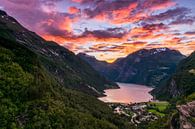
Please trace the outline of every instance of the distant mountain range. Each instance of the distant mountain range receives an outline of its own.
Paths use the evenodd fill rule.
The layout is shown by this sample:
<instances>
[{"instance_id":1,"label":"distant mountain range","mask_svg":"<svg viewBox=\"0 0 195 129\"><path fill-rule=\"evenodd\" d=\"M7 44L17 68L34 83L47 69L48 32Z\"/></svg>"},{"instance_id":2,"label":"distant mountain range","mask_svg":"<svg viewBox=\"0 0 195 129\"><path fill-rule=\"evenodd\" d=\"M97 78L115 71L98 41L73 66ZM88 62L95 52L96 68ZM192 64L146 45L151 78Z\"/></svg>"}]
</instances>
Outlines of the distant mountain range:
<instances>
[{"instance_id":1,"label":"distant mountain range","mask_svg":"<svg viewBox=\"0 0 195 129\"><path fill-rule=\"evenodd\" d=\"M162 82L168 78L175 72L177 64L183 59L186 57L183 55L178 51L169 49L170 48L157 48L153 49L149 49L151 50L143 49L128 55L127 57L118 59L115 62L111 63L112 64L103 61L99 61L94 57L81 53L78 54L78 56L86 61L95 69L102 75L106 77L108 79L117 82L133 83L146 85L155 87L160 85Z\"/></svg>"}]
</instances>

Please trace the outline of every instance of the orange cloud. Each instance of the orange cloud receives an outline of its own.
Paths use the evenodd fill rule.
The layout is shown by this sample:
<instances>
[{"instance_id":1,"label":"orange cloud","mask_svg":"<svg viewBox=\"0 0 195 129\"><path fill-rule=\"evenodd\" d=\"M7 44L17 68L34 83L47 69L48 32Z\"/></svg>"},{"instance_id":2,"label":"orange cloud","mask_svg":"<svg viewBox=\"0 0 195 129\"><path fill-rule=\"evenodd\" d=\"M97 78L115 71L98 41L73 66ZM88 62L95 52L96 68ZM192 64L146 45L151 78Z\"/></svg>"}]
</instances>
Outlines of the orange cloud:
<instances>
[{"instance_id":1,"label":"orange cloud","mask_svg":"<svg viewBox=\"0 0 195 129\"><path fill-rule=\"evenodd\" d=\"M80 9L79 9L75 7L69 7L68 12L71 14L76 14L80 12Z\"/></svg>"},{"instance_id":2,"label":"orange cloud","mask_svg":"<svg viewBox=\"0 0 195 129\"><path fill-rule=\"evenodd\" d=\"M147 13L143 12L135 13L137 14L132 14L132 13L136 8L138 5L138 3L133 3L131 4L125 8L121 8L116 10L101 12L94 16L93 18L99 21L104 21L114 24L120 24L133 23L141 20L145 18L149 17ZM111 16L112 18L109 17Z\"/></svg>"},{"instance_id":3,"label":"orange cloud","mask_svg":"<svg viewBox=\"0 0 195 129\"><path fill-rule=\"evenodd\" d=\"M121 44L124 46L124 50L123 51L124 55L127 55L136 51L143 48L147 45L147 42L142 42L138 41L138 42L127 43Z\"/></svg>"},{"instance_id":4,"label":"orange cloud","mask_svg":"<svg viewBox=\"0 0 195 129\"><path fill-rule=\"evenodd\" d=\"M74 2L80 3L84 0L71 0Z\"/></svg>"},{"instance_id":5,"label":"orange cloud","mask_svg":"<svg viewBox=\"0 0 195 129\"><path fill-rule=\"evenodd\" d=\"M124 18L129 16L133 10L137 7L138 3L133 3L128 6L128 7L116 10L114 10L113 9L112 14L114 17L113 19L119 19Z\"/></svg>"},{"instance_id":6,"label":"orange cloud","mask_svg":"<svg viewBox=\"0 0 195 129\"><path fill-rule=\"evenodd\" d=\"M59 36L55 36L47 34L45 34L41 36L48 41L54 41L60 44L63 44L64 42L65 41L63 37Z\"/></svg>"},{"instance_id":7,"label":"orange cloud","mask_svg":"<svg viewBox=\"0 0 195 129\"><path fill-rule=\"evenodd\" d=\"M107 17L108 17L106 13L101 13L97 15L93 18L99 21L107 21Z\"/></svg>"},{"instance_id":8,"label":"orange cloud","mask_svg":"<svg viewBox=\"0 0 195 129\"><path fill-rule=\"evenodd\" d=\"M142 12L140 13L135 14L131 17L116 18L115 20L115 18L111 20L110 19L110 23L115 24L122 24L133 23L144 19L148 17L148 15L146 13Z\"/></svg>"},{"instance_id":9,"label":"orange cloud","mask_svg":"<svg viewBox=\"0 0 195 129\"><path fill-rule=\"evenodd\" d=\"M72 19L68 18L70 17L65 17L63 21L62 22L58 24L60 29L64 30L68 30L66 31L70 32L72 31L72 21L73 23Z\"/></svg>"},{"instance_id":10,"label":"orange cloud","mask_svg":"<svg viewBox=\"0 0 195 129\"><path fill-rule=\"evenodd\" d=\"M164 43L164 44L171 45L176 45L180 43L182 39L180 38L175 38L177 37L173 38L169 40L165 40Z\"/></svg>"},{"instance_id":11,"label":"orange cloud","mask_svg":"<svg viewBox=\"0 0 195 129\"><path fill-rule=\"evenodd\" d=\"M145 42L133 42L131 43L124 43L120 45L117 45L108 49L107 52L111 52L111 54L109 54L101 53L101 56L95 56L100 60L105 60L110 63L114 62L116 59L127 56L127 55L143 48L148 44Z\"/></svg>"},{"instance_id":12,"label":"orange cloud","mask_svg":"<svg viewBox=\"0 0 195 129\"><path fill-rule=\"evenodd\" d=\"M95 7L95 9L87 9L84 11L87 16L89 16L89 18L93 18L97 20L103 20L109 22L113 24L120 24L133 23L150 17L150 16L154 11L166 9L175 5L176 3L171 0L147 0L145 1L140 3L140 1L132 2L134 1L124 1L123 3L119 3L118 1L109 2L103 1ZM118 6L118 8L115 8L115 6Z\"/></svg>"}]
</instances>

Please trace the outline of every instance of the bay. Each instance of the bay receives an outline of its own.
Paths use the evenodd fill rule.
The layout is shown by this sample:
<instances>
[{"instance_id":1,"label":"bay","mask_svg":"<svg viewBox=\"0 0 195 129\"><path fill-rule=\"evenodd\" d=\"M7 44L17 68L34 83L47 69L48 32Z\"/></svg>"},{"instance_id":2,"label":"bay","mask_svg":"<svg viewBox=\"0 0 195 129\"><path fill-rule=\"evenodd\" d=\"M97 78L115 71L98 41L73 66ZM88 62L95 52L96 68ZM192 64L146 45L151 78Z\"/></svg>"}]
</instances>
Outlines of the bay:
<instances>
[{"instance_id":1,"label":"bay","mask_svg":"<svg viewBox=\"0 0 195 129\"><path fill-rule=\"evenodd\" d=\"M119 85L120 89L109 89L105 90L105 97L101 97L98 99L104 102L119 103L134 103L147 102L152 100L153 98L151 94L149 93L153 88L147 86L134 84L122 83L116 83Z\"/></svg>"}]
</instances>

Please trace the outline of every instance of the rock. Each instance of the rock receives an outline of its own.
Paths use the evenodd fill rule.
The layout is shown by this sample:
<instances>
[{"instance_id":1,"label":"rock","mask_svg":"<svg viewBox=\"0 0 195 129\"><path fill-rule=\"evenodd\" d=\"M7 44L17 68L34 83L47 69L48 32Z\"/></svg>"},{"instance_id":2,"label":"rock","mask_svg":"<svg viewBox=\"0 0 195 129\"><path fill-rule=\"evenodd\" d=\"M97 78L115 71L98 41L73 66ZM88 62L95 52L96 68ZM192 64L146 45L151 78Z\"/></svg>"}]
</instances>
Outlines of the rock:
<instances>
[{"instance_id":1,"label":"rock","mask_svg":"<svg viewBox=\"0 0 195 129\"><path fill-rule=\"evenodd\" d=\"M179 110L180 118L179 116L180 124L180 129L195 129L195 123L191 120L195 115L195 101L191 101L193 102L190 102L185 105L183 105L177 106L178 112Z\"/></svg>"}]
</instances>

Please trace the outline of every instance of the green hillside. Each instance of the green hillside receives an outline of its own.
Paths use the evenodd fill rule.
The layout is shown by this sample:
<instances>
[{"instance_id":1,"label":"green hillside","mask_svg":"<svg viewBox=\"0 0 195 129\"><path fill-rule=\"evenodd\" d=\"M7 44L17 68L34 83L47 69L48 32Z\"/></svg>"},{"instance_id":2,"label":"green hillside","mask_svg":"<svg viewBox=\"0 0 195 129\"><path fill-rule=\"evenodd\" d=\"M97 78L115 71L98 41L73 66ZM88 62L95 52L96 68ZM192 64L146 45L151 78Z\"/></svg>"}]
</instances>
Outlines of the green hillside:
<instances>
[{"instance_id":1,"label":"green hillside","mask_svg":"<svg viewBox=\"0 0 195 129\"><path fill-rule=\"evenodd\" d=\"M193 96L193 95L195 92L195 52L193 52L190 56L180 62L177 69L176 73L165 83L165 86L162 86L153 91L158 99L163 99L178 98L188 98L192 100ZM195 101L195 96L194 99Z\"/></svg>"},{"instance_id":2,"label":"green hillside","mask_svg":"<svg viewBox=\"0 0 195 129\"><path fill-rule=\"evenodd\" d=\"M19 23L13 18L9 16L4 12L0 10L0 37L3 37L9 39L16 40L18 44L24 45L27 48L35 53L39 56L40 62L45 68L53 77L57 82L66 87L69 88L85 92L86 93L98 96L102 95L104 89L109 88L117 87L118 86L114 83L107 80L102 76L95 71L89 64L82 60L74 54L74 53L63 47L54 42L45 41L45 40L33 32L30 31L26 29Z\"/></svg>"},{"instance_id":3,"label":"green hillside","mask_svg":"<svg viewBox=\"0 0 195 129\"><path fill-rule=\"evenodd\" d=\"M17 42L1 38L0 37L0 99L0 129L34 129L36 128L47 129L51 128L56 129L118 129L116 128L124 129L131 126L123 120L117 116L113 115L111 110L102 102L98 100L94 97L72 90L66 89L55 80L41 63L39 56L24 46L17 43Z\"/></svg>"}]
</instances>

